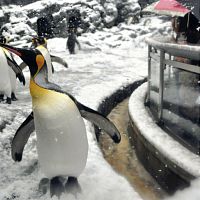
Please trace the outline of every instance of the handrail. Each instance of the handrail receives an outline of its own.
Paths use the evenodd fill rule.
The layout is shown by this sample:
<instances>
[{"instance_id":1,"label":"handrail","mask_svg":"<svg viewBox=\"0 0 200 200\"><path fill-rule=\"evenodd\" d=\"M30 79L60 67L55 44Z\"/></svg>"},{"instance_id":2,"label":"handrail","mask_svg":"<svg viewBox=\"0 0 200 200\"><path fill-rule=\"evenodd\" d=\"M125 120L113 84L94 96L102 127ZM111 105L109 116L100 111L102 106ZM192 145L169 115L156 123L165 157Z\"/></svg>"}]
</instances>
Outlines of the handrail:
<instances>
[{"instance_id":1,"label":"handrail","mask_svg":"<svg viewBox=\"0 0 200 200\"><path fill-rule=\"evenodd\" d=\"M146 40L147 44L157 48L161 50L163 50L167 53L172 54L170 55L185 57L189 59L200 60L200 43L199 45L185 44L178 44L172 41L169 37L164 38L158 37L154 37L156 38L146 38Z\"/></svg>"},{"instance_id":2,"label":"handrail","mask_svg":"<svg viewBox=\"0 0 200 200\"><path fill-rule=\"evenodd\" d=\"M167 128L169 131L169 123L174 132L174 125L175 121L170 121L170 117L175 120L180 113L179 119L185 122L184 120L190 120L193 124L193 131L190 136L195 138L195 142L199 143L191 147L193 145L192 141L186 141L187 138L183 139L176 134L180 142L188 142L187 146L192 149L192 151L196 152L200 155L200 135L196 133L200 130L200 124L198 120L199 115L198 111L199 107L198 100L198 89L200 89L199 80L200 82L200 66L197 65L200 63L200 45L177 44L173 42L168 38L162 38L159 37L155 38L147 38L146 41L148 44L148 90L146 102L146 105L149 106L150 110L153 115L156 122L163 127ZM186 98L183 94L183 90L187 90L191 96ZM177 60L180 59L173 59L176 57L183 57L183 62ZM181 125L176 125L179 126L184 127L184 131L188 131L188 129ZM187 105L192 105L195 106L191 108ZM185 61L190 61L186 64ZM182 86L182 90L178 90L181 88ZM196 65L193 63L197 63ZM175 109L174 111L171 109Z\"/></svg>"}]
</instances>

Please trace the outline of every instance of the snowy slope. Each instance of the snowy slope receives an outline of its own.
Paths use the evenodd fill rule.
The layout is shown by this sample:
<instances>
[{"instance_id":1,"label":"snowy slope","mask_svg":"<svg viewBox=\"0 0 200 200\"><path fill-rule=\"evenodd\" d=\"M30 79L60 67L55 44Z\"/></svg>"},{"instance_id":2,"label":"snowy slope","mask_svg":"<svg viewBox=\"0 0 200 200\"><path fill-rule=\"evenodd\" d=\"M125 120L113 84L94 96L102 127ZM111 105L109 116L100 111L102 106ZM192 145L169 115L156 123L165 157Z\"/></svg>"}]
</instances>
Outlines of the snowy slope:
<instances>
[{"instance_id":1,"label":"snowy slope","mask_svg":"<svg viewBox=\"0 0 200 200\"><path fill-rule=\"evenodd\" d=\"M95 32L97 29L100 30L105 27L111 27L120 23L128 20L132 16L138 16L140 11L140 7L136 0L125 0L121 1L115 0L106 0L104 1L96 0L40 0L29 4L24 3L20 5L9 5L0 7L0 26L13 37L18 38L27 35L27 34L32 35L37 31L36 22L38 17L48 16L50 13L54 18L54 23L56 27L54 30L58 37L62 36L67 36L67 26L68 18L70 10L75 9L79 10L81 14L82 18L82 24L79 32ZM26 23L22 30L17 28L22 27L22 23ZM15 29L14 31L11 29Z\"/></svg>"},{"instance_id":2,"label":"snowy slope","mask_svg":"<svg viewBox=\"0 0 200 200\"><path fill-rule=\"evenodd\" d=\"M133 20L129 27L122 22L128 23L130 17L135 16L139 19L139 14L140 8L136 0L132 1L128 0L121 1L117 0L107 0L103 1L95 0L91 1L87 0L82 1L78 0L74 1L67 0L43 0L41 1L37 1L33 3L25 5L18 5L2 6L0 9L0 24L3 35L9 36L11 40L20 41L24 40L26 42L31 40L32 36L36 35L37 29L36 22L39 17L51 14L53 15L56 28L54 31L57 37L67 37L67 26L68 14L71 9L75 8L79 10L82 16L83 26L78 30L81 32L94 32L97 30L103 30L107 27L111 28L108 31L121 33L126 38L122 38L124 40L134 40L137 36L140 41L144 41L144 36L151 36L159 33L163 35L168 35L171 30L169 21L167 22L168 18L163 17L151 17L141 18L138 24ZM117 39L121 40L121 38L116 38Z\"/></svg>"}]
</instances>

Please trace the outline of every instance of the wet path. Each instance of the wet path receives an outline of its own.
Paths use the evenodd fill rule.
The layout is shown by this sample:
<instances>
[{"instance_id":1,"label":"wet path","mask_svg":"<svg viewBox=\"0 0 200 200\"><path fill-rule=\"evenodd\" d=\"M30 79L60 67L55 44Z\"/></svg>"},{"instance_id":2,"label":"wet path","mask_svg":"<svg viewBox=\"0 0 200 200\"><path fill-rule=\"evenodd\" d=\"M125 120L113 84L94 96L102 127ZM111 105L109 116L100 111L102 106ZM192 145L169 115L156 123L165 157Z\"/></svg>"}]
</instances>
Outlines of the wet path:
<instances>
[{"instance_id":1,"label":"wet path","mask_svg":"<svg viewBox=\"0 0 200 200\"><path fill-rule=\"evenodd\" d=\"M129 117L128 116L128 98L121 103L116 106L109 115L108 118L115 123L120 132L122 136L122 139L119 145L114 144L110 138L105 134L101 135L100 140L100 145L105 158L117 172L126 177L129 182L140 195L144 200L159 200L163 198L166 194L154 180L146 171L137 159L134 148L129 142L127 130Z\"/></svg>"}]
</instances>

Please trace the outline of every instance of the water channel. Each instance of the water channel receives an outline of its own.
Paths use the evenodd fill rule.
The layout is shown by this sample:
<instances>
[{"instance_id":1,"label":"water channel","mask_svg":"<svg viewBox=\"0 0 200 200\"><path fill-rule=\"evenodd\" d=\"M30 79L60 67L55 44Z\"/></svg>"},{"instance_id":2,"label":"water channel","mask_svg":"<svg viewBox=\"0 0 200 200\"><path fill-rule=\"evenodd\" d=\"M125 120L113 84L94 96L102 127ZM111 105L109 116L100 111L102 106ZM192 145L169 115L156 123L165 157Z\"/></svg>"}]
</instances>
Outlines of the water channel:
<instances>
[{"instance_id":1,"label":"water channel","mask_svg":"<svg viewBox=\"0 0 200 200\"><path fill-rule=\"evenodd\" d=\"M166 194L160 187L153 178L144 168L138 160L134 150L134 146L131 146L127 130L129 121L128 110L128 98L115 107L107 117L116 125L120 132L122 137L120 144L114 144L107 134L102 134L99 139L99 143L103 153L104 157L107 161L117 172L125 177L136 191L137 191L144 200L160 200L167 196Z\"/></svg>"}]
</instances>

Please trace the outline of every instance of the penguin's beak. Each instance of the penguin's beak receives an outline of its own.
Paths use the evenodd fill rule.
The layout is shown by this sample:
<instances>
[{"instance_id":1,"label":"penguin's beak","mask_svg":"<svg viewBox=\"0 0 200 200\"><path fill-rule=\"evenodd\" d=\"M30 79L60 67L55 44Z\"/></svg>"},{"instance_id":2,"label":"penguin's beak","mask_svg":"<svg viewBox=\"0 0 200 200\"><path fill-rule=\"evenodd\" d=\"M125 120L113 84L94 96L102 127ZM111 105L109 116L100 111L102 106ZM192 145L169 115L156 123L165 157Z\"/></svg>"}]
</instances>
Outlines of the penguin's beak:
<instances>
[{"instance_id":1,"label":"penguin's beak","mask_svg":"<svg viewBox=\"0 0 200 200\"><path fill-rule=\"evenodd\" d=\"M9 45L1 43L0 42L0 46L17 55L18 55L23 61L26 55L27 57L28 53L30 55L32 52L32 50L25 49L13 47Z\"/></svg>"},{"instance_id":2,"label":"penguin's beak","mask_svg":"<svg viewBox=\"0 0 200 200\"><path fill-rule=\"evenodd\" d=\"M34 50L30 49L19 48L13 47L9 45L0 43L0 47L2 47L13 53L17 55L28 65L31 72L37 71L37 66L35 62L36 62L36 52Z\"/></svg>"},{"instance_id":3,"label":"penguin's beak","mask_svg":"<svg viewBox=\"0 0 200 200\"><path fill-rule=\"evenodd\" d=\"M15 54L19 56L20 58L22 55L22 54L19 50L18 48L13 47L6 44L0 43L0 46Z\"/></svg>"}]
</instances>

